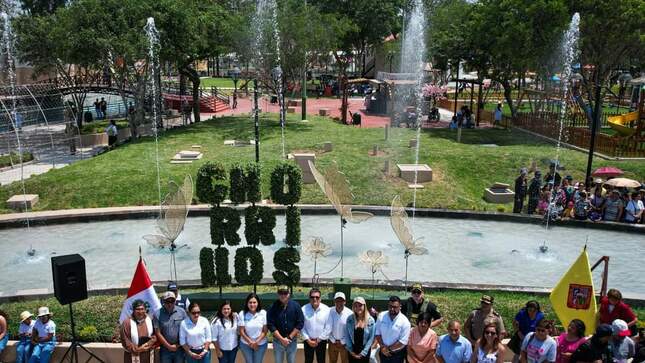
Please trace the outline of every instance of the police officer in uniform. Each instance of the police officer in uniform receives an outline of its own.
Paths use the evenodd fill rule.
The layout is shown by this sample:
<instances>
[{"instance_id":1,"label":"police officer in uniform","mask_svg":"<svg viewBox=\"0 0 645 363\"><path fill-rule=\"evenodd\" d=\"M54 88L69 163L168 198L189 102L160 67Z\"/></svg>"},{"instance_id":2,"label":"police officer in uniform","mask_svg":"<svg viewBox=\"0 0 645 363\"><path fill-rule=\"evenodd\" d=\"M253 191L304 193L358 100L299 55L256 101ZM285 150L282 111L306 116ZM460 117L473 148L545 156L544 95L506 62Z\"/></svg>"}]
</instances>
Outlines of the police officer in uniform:
<instances>
[{"instance_id":1,"label":"police officer in uniform","mask_svg":"<svg viewBox=\"0 0 645 363\"><path fill-rule=\"evenodd\" d=\"M187 309L190 304L190 302L188 298L179 294L178 287L177 283L173 281L170 281L168 285L167 290L173 292L176 298L175 302L176 306L180 307L186 311L187 311Z\"/></svg>"},{"instance_id":2,"label":"police officer in uniform","mask_svg":"<svg viewBox=\"0 0 645 363\"><path fill-rule=\"evenodd\" d=\"M407 299L401 308L401 312L407 317L410 322L412 327L416 327L416 323L419 316L426 312L428 312L432 317L431 329L441 324L443 320L441 315L436 305L424 297L423 289L421 284L414 284L411 289L412 296Z\"/></svg>"},{"instance_id":3,"label":"police officer in uniform","mask_svg":"<svg viewBox=\"0 0 645 363\"><path fill-rule=\"evenodd\" d=\"M474 344L478 339L482 337L483 330L485 325L490 322L495 322L497 328L501 335L500 339L505 337L506 333L501 315L493 310L493 303L494 299L492 296L482 295L480 302L480 308L472 311L469 315L464 325L464 335Z\"/></svg>"}]
</instances>

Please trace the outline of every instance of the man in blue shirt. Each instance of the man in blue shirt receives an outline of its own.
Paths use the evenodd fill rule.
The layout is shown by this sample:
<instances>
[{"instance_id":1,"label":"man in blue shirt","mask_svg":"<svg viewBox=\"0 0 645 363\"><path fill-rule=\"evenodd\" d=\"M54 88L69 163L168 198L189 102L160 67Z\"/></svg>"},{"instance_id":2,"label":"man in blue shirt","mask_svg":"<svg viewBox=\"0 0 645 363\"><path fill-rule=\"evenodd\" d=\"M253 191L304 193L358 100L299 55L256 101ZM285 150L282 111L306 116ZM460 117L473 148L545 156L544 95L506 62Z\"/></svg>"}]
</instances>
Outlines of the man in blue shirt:
<instances>
[{"instance_id":1,"label":"man in blue shirt","mask_svg":"<svg viewBox=\"0 0 645 363\"><path fill-rule=\"evenodd\" d=\"M461 335L461 325L459 321L453 320L448 323L448 333L440 337L436 353L436 358L439 363L466 363L470 362L472 351L472 346L468 339Z\"/></svg>"},{"instance_id":2,"label":"man in blue shirt","mask_svg":"<svg viewBox=\"0 0 645 363\"><path fill-rule=\"evenodd\" d=\"M296 302L290 299L290 294L288 286L280 286L278 289L278 300L275 301L267 313L267 323L269 331L273 334L273 347L275 363L283 363L283 358L286 354L287 363L296 363L297 337L304 325L304 316L300 305Z\"/></svg>"},{"instance_id":3,"label":"man in blue shirt","mask_svg":"<svg viewBox=\"0 0 645 363\"><path fill-rule=\"evenodd\" d=\"M181 322L187 318L185 310L176 305L176 297L173 292L167 291L162 298L163 306L155 315L153 321L153 325L160 347L160 363L183 363L185 360L183 348L179 343L179 335Z\"/></svg>"}]
</instances>

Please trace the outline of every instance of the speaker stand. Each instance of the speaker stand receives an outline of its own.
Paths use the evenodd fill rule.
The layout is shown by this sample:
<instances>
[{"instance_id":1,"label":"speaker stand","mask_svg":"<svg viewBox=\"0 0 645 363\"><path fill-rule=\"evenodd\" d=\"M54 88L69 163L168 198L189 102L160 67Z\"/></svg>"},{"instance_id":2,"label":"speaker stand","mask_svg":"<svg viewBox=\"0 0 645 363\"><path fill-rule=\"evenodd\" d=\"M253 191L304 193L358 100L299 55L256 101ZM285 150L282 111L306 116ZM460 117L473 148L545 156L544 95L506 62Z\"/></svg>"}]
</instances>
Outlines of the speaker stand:
<instances>
[{"instance_id":1,"label":"speaker stand","mask_svg":"<svg viewBox=\"0 0 645 363\"><path fill-rule=\"evenodd\" d=\"M88 354L89 358L84 362L86 363L93 359L92 358L99 362L106 363L94 354L89 350L83 346L84 345L77 340L75 329L74 314L73 312L72 303L70 303L69 308L71 328L72 339L70 347L67 349L60 362L65 362L69 354L69 363L79 363L78 353L77 349L81 349Z\"/></svg>"}]
</instances>

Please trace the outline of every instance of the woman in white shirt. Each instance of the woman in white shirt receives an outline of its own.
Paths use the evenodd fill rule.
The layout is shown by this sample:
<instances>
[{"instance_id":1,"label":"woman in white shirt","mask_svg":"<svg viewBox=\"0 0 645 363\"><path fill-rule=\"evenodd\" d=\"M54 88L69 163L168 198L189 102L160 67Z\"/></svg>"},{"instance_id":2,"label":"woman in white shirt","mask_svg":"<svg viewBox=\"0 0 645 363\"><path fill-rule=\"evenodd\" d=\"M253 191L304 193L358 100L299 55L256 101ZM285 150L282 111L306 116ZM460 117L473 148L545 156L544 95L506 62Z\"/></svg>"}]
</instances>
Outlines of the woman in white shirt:
<instances>
[{"instance_id":1,"label":"woman in white shirt","mask_svg":"<svg viewBox=\"0 0 645 363\"><path fill-rule=\"evenodd\" d=\"M267 347L267 341L266 337L268 329L267 322L266 311L261 309L261 303L259 298L254 292L247 296L244 309L238 321L240 337L241 338L239 346L246 363L262 363Z\"/></svg>"},{"instance_id":2,"label":"woman in white shirt","mask_svg":"<svg viewBox=\"0 0 645 363\"><path fill-rule=\"evenodd\" d=\"M213 321L211 325L213 343L215 347L216 353L220 363L235 363L236 356L238 349L238 328L237 317L233 312L229 301L225 301L220 307L218 311L217 316Z\"/></svg>"},{"instance_id":3,"label":"woman in white shirt","mask_svg":"<svg viewBox=\"0 0 645 363\"><path fill-rule=\"evenodd\" d=\"M211 361L210 356L211 332L211 328L207 319L201 316L201 311L200 306L196 303L191 303L188 309L189 317L181 322L179 339L182 346L186 353L186 363L205 363Z\"/></svg>"}]
</instances>

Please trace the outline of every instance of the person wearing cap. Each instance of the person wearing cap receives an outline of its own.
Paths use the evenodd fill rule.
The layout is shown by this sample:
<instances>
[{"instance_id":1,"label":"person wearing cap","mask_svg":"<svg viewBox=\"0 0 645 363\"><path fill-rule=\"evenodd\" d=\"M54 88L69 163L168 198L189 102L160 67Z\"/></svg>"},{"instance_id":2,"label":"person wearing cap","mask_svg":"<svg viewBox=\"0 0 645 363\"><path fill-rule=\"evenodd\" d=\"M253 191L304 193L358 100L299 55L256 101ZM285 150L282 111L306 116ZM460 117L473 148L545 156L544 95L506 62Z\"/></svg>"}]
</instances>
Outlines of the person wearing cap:
<instances>
[{"instance_id":1,"label":"person wearing cap","mask_svg":"<svg viewBox=\"0 0 645 363\"><path fill-rule=\"evenodd\" d=\"M190 304L190 300L186 297L181 295L178 290L178 286L176 282L171 281L168 285L167 290L174 293L175 297L175 301L176 305L187 311L187 309Z\"/></svg>"},{"instance_id":2,"label":"person wearing cap","mask_svg":"<svg viewBox=\"0 0 645 363\"><path fill-rule=\"evenodd\" d=\"M557 342L548 334L553 328L553 322L542 318L537 324L535 331L529 333L525 336L521 346L521 350L520 363L538 363L555 362L557 354Z\"/></svg>"},{"instance_id":3,"label":"person wearing cap","mask_svg":"<svg viewBox=\"0 0 645 363\"><path fill-rule=\"evenodd\" d=\"M594 335L587 341L579 346L569 359L569 363L588 363L586 362L599 363L610 362L611 353L608 346L610 340L612 336L612 329L610 325L606 324L602 324L597 327Z\"/></svg>"},{"instance_id":4,"label":"person wearing cap","mask_svg":"<svg viewBox=\"0 0 645 363\"><path fill-rule=\"evenodd\" d=\"M472 346L469 340L461 334L461 323L455 319L448 322L448 333L440 336L436 354L437 363L470 363L473 350Z\"/></svg>"},{"instance_id":5,"label":"person wearing cap","mask_svg":"<svg viewBox=\"0 0 645 363\"><path fill-rule=\"evenodd\" d=\"M351 363L366 363L370 361L371 351L372 346L375 340L375 334L376 324L375 320L368 311L365 299L361 296L354 298L352 306L352 314L347 317L344 342L348 355L348 361Z\"/></svg>"},{"instance_id":6,"label":"person wearing cap","mask_svg":"<svg viewBox=\"0 0 645 363\"><path fill-rule=\"evenodd\" d=\"M28 362L31 355L32 348L32 344L31 339L34 326L36 322L32 319L33 315L29 311L24 311L20 314L19 337L19 341L16 346L16 363L23 363Z\"/></svg>"},{"instance_id":7,"label":"person wearing cap","mask_svg":"<svg viewBox=\"0 0 645 363\"><path fill-rule=\"evenodd\" d=\"M481 338L484 327L485 321L492 320L498 325L498 330L501 334L500 338L503 339L506 334L502 317L493 308L494 297L487 295L483 295L480 300L480 308L473 310L469 315L464 325L464 334L469 339L472 344Z\"/></svg>"},{"instance_id":8,"label":"person wearing cap","mask_svg":"<svg viewBox=\"0 0 645 363\"><path fill-rule=\"evenodd\" d=\"M295 301L290 298L290 292L288 287L283 285L278 288L278 298L273 304L269 310L267 316L267 323L269 331L271 331L274 337L273 344L274 357L275 363L283 363L285 356L288 363L296 363L297 342L297 338L304 325L304 316L300 305Z\"/></svg>"},{"instance_id":9,"label":"person wearing cap","mask_svg":"<svg viewBox=\"0 0 645 363\"><path fill-rule=\"evenodd\" d=\"M32 338L33 350L30 358L29 363L48 363L53 352L56 342L56 325L52 319L51 321L51 314L48 307L39 307L38 312L38 319L34 325L32 332Z\"/></svg>"},{"instance_id":10,"label":"person wearing cap","mask_svg":"<svg viewBox=\"0 0 645 363\"><path fill-rule=\"evenodd\" d=\"M330 332L328 342L328 357L330 363L337 363L338 359L340 358L341 363L348 363L348 353L345 347L345 338L346 326L348 317L352 315L352 310L346 307L346 298L344 292L335 292L334 299L335 308L329 310L329 320Z\"/></svg>"},{"instance_id":11,"label":"person wearing cap","mask_svg":"<svg viewBox=\"0 0 645 363\"><path fill-rule=\"evenodd\" d=\"M379 358L381 363L402 363L406 356L406 349L410 334L411 326L407 317L401 313L401 302L399 296L390 296L388 304L388 311L382 312L377 319L375 337L380 347Z\"/></svg>"},{"instance_id":12,"label":"person wearing cap","mask_svg":"<svg viewBox=\"0 0 645 363\"><path fill-rule=\"evenodd\" d=\"M155 334L152 320L148 315L148 308L143 300L137 299L132 304L132 314L123 321L121 325L120 334L121 342L124 349L124 363L141 362L148 362L153 359L154 351L157 342L157 338Z\"/></svg>"},{"instance_id":13,"label":"person wearing cap","mask_svg":"<svg viewBox=\"0 0 645 363\"><path fill-rule=\"evenodd\" d=\"M541 172L537 169L534 174L534 177L529 185L528 190L528 207L527 212L529 215L534 214L538 205L540 199L542 186L541 179Z\"/></svg>"},{"instance_id":14,"label":"person wearing cap","mask_svg":"<svg viewBox=\"0 0 645 363\"><path fill-rule=\"evenodd\" d=\"M603 220L606 221L619 222L622 216L624 208L623 202L620 197L620 192L616 189L612 189L609 196L606 200L604 205L603 216Z\"/></svg>"},{"instance_id":15,"label":"person wearing cap","mask_svg":"<svg viewBox=\"0 0 645 363\"><path fill-rule=\"evenodd\" d=\"M635 343L630 337L631 333L626 322L620 319L617 319L612 322L612 337L609 343L610 349L612 353L612 357L615 362L625 362L635 356Z\"/></svg>"},{"instance_id":16,"label":"person wearing cap","mask_svg":"<svg viewBox=\"0 0 645 363\"><path fill-rule=\"evenodd\" d=\"M327 340L331 332L331 327L329 323L329 314L330 310L328 306L321 302L321 291L317 288L312 288L309 293L309 303L303 306L302 310L304 317L304 322L301 334L304 344L305 363L313 363L315 355L316 363L325 363Z\"/></svg>"},{"instance_id":17,"label":"person wearing cap","mask_svg":"<svg viewBox=\"0 0 645 363\"><path fill-rule=\"evenodd\" d=\"M8 343L9 336L8 331L8 317L6 313L2 310L0 310L0 355L2 352L6 347Z\"/></svg>"},{"instance_id":18,"label":"person wearing cap","mask_svg":"<svg viewBox=\"0 0 645 363\"><path fill-rule=\"evenodd\" d=\"M527 178L528 170L525 168L521 168L519 176L515 180L515 195L514 202L513 213L521 213L526 195L528 186Z\"/></svg>"},{"instance_id":19,"label":"person wearing cap","mask_svg":"<svg viewBox=\"0 0 645 363\"><path fill-rule=\"evenodd\" d=\"M625 321L632 332L632 336L636 334L636 330L638 319L632 310L630 306L623 301L621 292L616 289L609 289L606 296L601 297L600 302L598 317L598 324L611 324L614 320L619 319Z\"/></svg>"},{"instance_id":20,"label":"person wearing cap","mask_svg":"<svg viewBox=\"0 0 645 363\"><path fill-rule=\"evenodd\" d=\"M155 335L160 345L160 363L183 363L185 358L183 350L179 342L179 333L181 324L187 317L186 311L175 304L176 300L175 293L168 291L162 295L162 308L155 313L153 320L153 327L155 331Z\"/></svg>"},{"instance_id":21,"label":"person wearing cap","mask_svg":"<svg viewBox=\"0 0 645 363\"><path fill-rule=\"evenodd\" d=\"M416 327L417 319L420 315L426 312L430 314L433 320L431 326L431 328L438 326L443 322L442 317L438 310L436 305L424 297L423 289L421 284L414 284L411 289L411 295L401 307L401 311L409 320L412 328Z\"/></svg>"}]
</instances>

